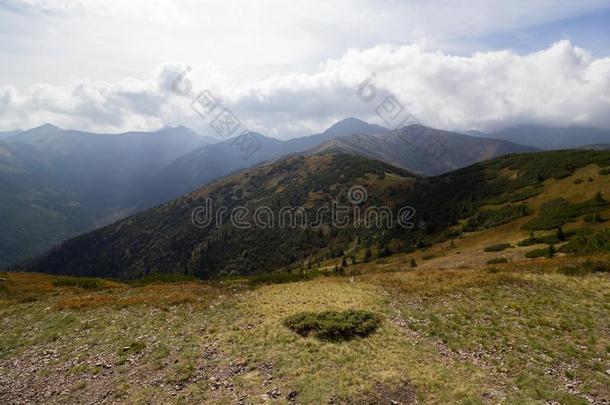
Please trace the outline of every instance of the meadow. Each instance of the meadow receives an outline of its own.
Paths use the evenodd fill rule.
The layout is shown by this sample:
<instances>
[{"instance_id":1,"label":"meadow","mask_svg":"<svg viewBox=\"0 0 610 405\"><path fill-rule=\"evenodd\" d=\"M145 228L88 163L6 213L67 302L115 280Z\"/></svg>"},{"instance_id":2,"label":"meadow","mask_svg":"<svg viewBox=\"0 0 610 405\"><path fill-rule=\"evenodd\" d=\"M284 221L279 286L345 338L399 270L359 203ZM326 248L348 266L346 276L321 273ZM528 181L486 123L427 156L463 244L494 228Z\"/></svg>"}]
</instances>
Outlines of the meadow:
<instances>
[{"instance_id":1,"label":"meadow","mask_svg":"<svg viewBox=\"0 0 610 405\"><path fill-rule=\"evenodd\" d=\"M355 265L344 276L320 275L301 281L285 280L254 283L246 277L207 282L185 279L152 279L129 284L110 280L66 278L32 273L0 273L0 402L244 403L452 403L479 404L494 403L519 404L528 403L601 404L610 399L610 276L607 255L589 259L565 256L548 259L517 259L507 263L434 269L434 260L413 269L406 254ZM379 327L370 335L339 342L300 335L285 326L285 320L302 312L364 310L380 317ZM586 267L587 259L602 263L599 267ZM567 268L584 268L583 272L568 272Z\"/></svg>"}]
</instances>

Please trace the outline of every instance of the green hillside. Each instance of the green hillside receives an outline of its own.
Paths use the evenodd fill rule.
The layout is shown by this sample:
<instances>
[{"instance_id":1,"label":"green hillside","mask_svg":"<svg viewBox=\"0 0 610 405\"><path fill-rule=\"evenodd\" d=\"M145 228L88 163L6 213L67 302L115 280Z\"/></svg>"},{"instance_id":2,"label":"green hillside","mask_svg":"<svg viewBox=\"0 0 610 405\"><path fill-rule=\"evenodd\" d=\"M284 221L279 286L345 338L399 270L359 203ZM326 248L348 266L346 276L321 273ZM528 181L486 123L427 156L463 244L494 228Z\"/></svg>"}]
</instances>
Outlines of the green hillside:
<instances>
[{"instance_id":1,"label":"green hillside","mask_svg":"<svg viewBox=\"0 0 610 405\"><path fill-rule=\"evenodd\" d=\"M294 156L227 177L167 204L66 242L35 262L31 269L48 273L133 278L158 273L176 273L205 278L231 275L261 273L282 269L309 269L326 260L332 259L358 262L376 256L412 251L441 243L456 235L490 229L517 221L527 221L521 228L529 230L553 229L579 219L596 217L595 223L602 221L608 206L604 197L608 176L601 174L610 163L610 151L557 151L543 153L506 156L433 178L419 178L401 169L369 159L345 154L325 154L306 157ZM352 210L346 227L331 226L330 218L324 217L320 223L305 227L239 228L230 223L227 212L222 215L222 226L211 226L201 229L192 224L192 214L210 197L214 214L224 207L230 212L240 205L249 209L243 221L252 223L256 207L268 206L276 216L283 207L302 207L311 219L321 207L337 202L349 205L347 193L355 185L367 189L368 199L360 207L363 211L371 207L387 206L395 216L401 207L414 207L413 230L397 225L396 220L391 227L362 227ZM583 180L588 191L569 201L547 192L552 182L570 177L578 168L596 166L595 178Z\"/></svg>"}]
</instances>

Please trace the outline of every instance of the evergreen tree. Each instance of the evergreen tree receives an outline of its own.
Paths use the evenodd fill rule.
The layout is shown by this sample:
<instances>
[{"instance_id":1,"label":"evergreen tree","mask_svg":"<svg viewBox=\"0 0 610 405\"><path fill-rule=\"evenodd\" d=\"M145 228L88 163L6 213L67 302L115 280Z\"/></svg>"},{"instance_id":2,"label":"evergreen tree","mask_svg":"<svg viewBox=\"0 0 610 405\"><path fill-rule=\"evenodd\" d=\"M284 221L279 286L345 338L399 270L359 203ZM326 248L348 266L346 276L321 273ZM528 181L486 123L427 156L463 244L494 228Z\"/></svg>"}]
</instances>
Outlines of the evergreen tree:
<instances>
[{"instance_id":1,"label":"evergreen tree","mask_svg":"<svg viewBox=\"0 0 610 405\"><path fill-rule=\"evenodd\" d=\"M410 262L410 267L413 268L417 267L417 264L414 258L412 256Z\"/></svg>"},{"instance_id":2,"label":"evergreen tree","mask_svg":"<svg viewBox=\"0 0 610 405\"><path fill-rule=\"evenodd\" d=\"M549 245L549 247L547 253L547 257L549 258L554 257L556 253L556 249L555 249L554 245Z\"/></svg>"},{"instance_id":3,"label":"evergreen tree","mask_svg":"<svg viewBox=\"0 0 610 405\"><path fill-rule=\"evenodd\" d=\"M343 267L347 267L347 262L345 257L342 257L342 261L341 266Z\"/></svg>"}]
</instances>

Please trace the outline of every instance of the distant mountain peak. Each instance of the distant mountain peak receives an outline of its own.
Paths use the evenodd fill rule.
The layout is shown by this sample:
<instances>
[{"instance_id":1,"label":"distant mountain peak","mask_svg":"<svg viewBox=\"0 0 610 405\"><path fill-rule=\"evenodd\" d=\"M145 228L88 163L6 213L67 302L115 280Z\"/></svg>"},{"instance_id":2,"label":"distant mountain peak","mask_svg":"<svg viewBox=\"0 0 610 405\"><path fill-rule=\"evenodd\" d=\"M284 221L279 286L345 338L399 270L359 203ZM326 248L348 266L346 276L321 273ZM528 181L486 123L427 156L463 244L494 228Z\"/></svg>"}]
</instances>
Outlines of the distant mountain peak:
<instances>
[{"instance_id":1,"label":"distant mountain peak","mask_svg":"<svg viewBox=\"0 0 610 405\"><path fill-rule=\"evenodd\" d=\"M34 130L47 130L45 131L52 130L60 130L61 128L53 124L49 123L46 123L44 124L34 128L31 129Z\"/></svg>"},{"instance_id":2,"label":"distant mountain peak","mask_svg":"<svg viewBox=\"0 0 610 405\"><path fill-rule=\"evenodd\" d=\"M337 122L323 132L324 135L331 136L340 136L361 133L383 133L389 131L385 128L375 124L371 124L353 117L347 118Z\"/></svg>"},{"instance_id":3,"label":"distant mountain peak","mask_svg":"<svg viewBox=\"0 0 610 405\"><path fill-rule=\"evenodd\" d=\"M170 125L166 125L162 127L160 131L171 130L186 130L190 131L195 132L195 131L183 125L178 125L174 126Z\"/></svg>"}]
</instances>

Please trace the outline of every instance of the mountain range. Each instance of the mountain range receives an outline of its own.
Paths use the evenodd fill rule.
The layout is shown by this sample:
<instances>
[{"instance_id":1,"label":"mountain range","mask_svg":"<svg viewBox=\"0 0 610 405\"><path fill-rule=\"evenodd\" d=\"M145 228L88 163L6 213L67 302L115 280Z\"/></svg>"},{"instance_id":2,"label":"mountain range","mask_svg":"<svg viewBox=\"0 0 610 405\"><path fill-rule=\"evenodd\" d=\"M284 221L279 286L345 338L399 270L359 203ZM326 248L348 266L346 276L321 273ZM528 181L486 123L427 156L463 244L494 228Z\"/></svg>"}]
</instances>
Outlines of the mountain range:
<instances>
[{"instance_id":1,"label":"mountain range","mask_svg":"<svg viewBox=\"0 0 610 405\"><path fill-rule=\"evenodd\" d=\"M468 136L421 126L412 126L392 131L351 117L337 123L321 133L284 141L254 133L248 135L257 141L258 148L246 157L238 137L222 141L202 136L185 127L166 127L156 132L129 132L121 134L100 134L62 129L50 124L24 131L4 132L0 145L0 265L9 265L41 253L51 246L78 234L113 222L134 213L145 210L179 197L223 176L296 153L308 156L331 154L350 154L377 160L400 168L419 176L438 175L484 160L515 153L532 152L537 149L503 140Z\"/></svg>"},{"instance_id":2,"label":"mountain range","mask_svg":"<svg viewBox=\"0 0 610 405\"><path fill-rule=\"evenodd\" d=\"M572 175L578 168L593 165L603 168L610 165L610 151L559 151L510 155L479 163L435 177L421 177L396 166L353 154L327 150L306 156L294 155L225 177L168 203L67 241L35 261L31 268L36 271L71 275L134 278L155 274L177 273L205 278L266 272L329 259L351 256L353 262L366 259L368 250L375 250L381 255L399 251L408 252L446 239L448 234L477 231L529 217L530 229L541 230L552 229L585 214L604 209L608 204L601 196L572 206L566 201L553 199L547 188L549 183ZM592 196L607 177L600 174L598 183L592 177L586 189ZM320 216L323 208L341 206L345 216L341 219L332 212ZM545 207L565 203L565 212L555 210L551 222ZM292 215L282 224L287 209Z\"/></svg>"},{"instance_id":3,"label":"mountain range","mask_svg":"<svg viewBox=\"0 0 610 405\"><path fill-rule=\"evenodd\" d=\"M514 153L535 152L535 148L521 145L510 142L486 138L479 138L417 125L413 125L396 130L373 134L356 134L349 136L336 138L311 150L311 155L325 151L339 151L368 157L398 166L424 175L437 175L470 165L476 162Z\"/></svg>"},{"instance_id":4,"label":"mountain range","mask_svg":"<svg viewBox=\"0 0 610 405\"><path fill-rule=\"evenodd\" d=\"M479 136L503 140L528 146L542 150L550 150L580 148L588 145L597 144L606 144L610 143L610 130L600 129L601 128L579 126L559 127L537 125L533 124L528 124L508 127L493 133L487 133L479 131L466 131L466 135Z\"/></svg>"},{"instance_id":5,"label":"mountain range","mask_svg":"<svg viewBox=\"0 0 610 405\"><path fill-rule=\"evenodd\" d=\"M0 142L0 264L11 263L42 251L52 245L73 235L113 221L132 212L131 194L140 183L141 179L158 170L185 153L205 143L205 139L184 127L166 128L152 133L136 132L121 134L97 134L61 129L51 125L44 125L27 131L20 132Z\"/></svg>"}]
</instances>

